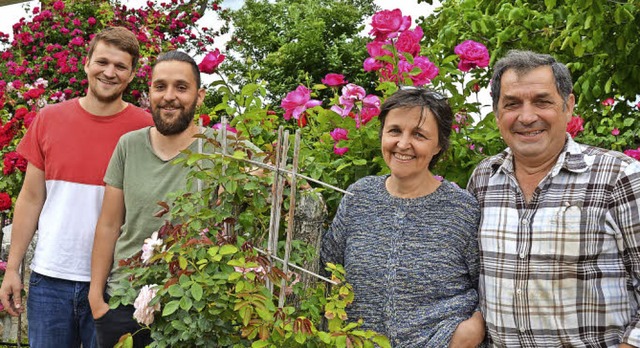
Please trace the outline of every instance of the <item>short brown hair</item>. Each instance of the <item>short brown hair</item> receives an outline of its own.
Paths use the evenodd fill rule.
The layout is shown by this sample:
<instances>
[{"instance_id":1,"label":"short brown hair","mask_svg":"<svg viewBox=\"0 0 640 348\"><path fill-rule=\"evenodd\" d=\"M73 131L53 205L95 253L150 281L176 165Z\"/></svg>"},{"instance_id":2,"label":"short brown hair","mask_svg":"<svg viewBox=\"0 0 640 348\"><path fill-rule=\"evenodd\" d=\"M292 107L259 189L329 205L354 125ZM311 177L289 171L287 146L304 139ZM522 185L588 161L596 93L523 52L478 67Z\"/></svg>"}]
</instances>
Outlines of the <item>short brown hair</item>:
<instances>
[{"instance_id":1,"label":"short brown hair","mask_svg":"<svg viewBox=\"0 0 640 348\"><path fill-rule=\"evenodd\" d=\"M132 56L132 70L135 70L140 56L140 50L138 41L134 34L129 30L123 27L107 27L93 37L90 43L87 59L90 60L98 42L102 41L106 43L114 46Z\"/></svg>"}]
</instances>

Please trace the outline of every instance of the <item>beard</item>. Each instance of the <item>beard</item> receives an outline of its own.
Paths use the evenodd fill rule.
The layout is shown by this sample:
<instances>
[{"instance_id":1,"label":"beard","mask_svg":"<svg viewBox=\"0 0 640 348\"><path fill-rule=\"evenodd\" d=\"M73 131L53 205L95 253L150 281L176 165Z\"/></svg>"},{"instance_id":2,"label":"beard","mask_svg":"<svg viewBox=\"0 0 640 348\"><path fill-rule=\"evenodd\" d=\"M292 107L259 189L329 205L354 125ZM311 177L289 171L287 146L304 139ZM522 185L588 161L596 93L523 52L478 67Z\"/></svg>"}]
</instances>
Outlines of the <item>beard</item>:
<instances>
[{"instance_id":1,"label":"beard","mask_svg":"<svg viewBox=\"0 0 640 348\"><path fill-rule=\"evenodd\" d=\"M198 101L196 99L189 108L181 109L179 115L172 121L165 120L161 114L162 111L161 106L153 106L152 104L151 111L156 129L163 135L167 136L174 135L181 133L187 129L193 121L195 113L195 109Z\"/></svg>"}]
</instances>

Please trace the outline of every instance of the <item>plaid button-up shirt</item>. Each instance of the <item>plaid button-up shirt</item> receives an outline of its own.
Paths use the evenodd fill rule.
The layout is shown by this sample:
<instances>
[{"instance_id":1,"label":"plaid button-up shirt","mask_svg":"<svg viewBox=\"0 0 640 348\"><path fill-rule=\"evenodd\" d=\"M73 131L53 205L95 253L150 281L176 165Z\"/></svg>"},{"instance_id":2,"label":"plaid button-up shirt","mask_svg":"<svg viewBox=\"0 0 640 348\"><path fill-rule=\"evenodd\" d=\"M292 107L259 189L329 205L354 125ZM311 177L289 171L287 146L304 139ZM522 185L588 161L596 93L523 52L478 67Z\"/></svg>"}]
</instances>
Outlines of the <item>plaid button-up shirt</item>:
<instances>
[{"instance_id":1,"label":"plaid button-up shirt","mask_svg":"<svg viewBox=\"0 0 640 348\"><path fill-rule=\"evenodd\" d=\"M493 347L617 347L620 341L640 347L639 303L640 299L640 162L616 152L579 144L567 136L567 143L556 164L535 190L531 201L527 203L515 177L513 155L509 149L480 163L471 178L467 188L480 202L482 214L479 235L481 263L480 288L480 303Z\"/></svg>"}]
</instances>

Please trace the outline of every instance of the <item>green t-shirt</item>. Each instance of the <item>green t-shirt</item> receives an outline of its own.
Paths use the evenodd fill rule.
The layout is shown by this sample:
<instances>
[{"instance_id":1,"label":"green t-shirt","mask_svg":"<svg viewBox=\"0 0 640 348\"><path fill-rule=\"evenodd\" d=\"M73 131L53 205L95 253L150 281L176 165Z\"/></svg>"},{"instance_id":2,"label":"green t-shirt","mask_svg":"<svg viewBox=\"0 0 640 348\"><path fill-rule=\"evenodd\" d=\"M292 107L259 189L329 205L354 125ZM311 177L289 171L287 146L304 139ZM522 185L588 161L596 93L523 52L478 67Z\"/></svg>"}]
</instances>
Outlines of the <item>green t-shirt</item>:
<instances>
[{"instance_id":1,"label":"green t-shirt","mask_svg":"<svg viewBox=\"0 0 640 348\"><path fill-rule=\"evenodd\" d=\"M123 190L125 209L125 216L120 235L115 246L114 259L111 276L108 281L107 292L111 294L112 286L121 280L123 275L117 269L119 261L131 257L141 250L145 239L149 237L163 225L168 216L157 217L153 215L161 209L157 202L166 200L166 194L186 189L186 178L190 168L172 163L175 158L187 156L182 153L170 160L162 160L154 153L150 140L150 132L151 126L125 134L119 141L110 161L104 180L106 184ZM198 148L197 139L188 148L193 152L197 152ZM205 135L212 136L212 132L209 128ZM207 147L204 152L212 152Z\"/></svg>"}]
</instances>

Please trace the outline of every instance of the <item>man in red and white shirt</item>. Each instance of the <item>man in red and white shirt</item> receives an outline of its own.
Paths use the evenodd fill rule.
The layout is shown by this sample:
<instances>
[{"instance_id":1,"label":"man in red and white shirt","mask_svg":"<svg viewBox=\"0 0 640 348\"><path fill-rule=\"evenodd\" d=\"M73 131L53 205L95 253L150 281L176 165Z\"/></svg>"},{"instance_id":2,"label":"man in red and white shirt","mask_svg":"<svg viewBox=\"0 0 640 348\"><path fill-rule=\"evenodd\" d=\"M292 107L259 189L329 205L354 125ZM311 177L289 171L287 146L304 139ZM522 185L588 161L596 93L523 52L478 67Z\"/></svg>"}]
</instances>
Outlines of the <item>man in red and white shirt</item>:
<instances>
[{"instance_id":1,"label":"man in red and white shirt","mask_svg":"<svg viewBox=\"0 0 640 348\"><path fill-rule=\"evenodd\" d=\"M35 347L96 347L96 337L93 320L87 298L91 267L91 256L95 227L101 207L104 190L103 178L108 162L120 136L128 132L153 124L152 119L147 112L122 100L123 92L135 76L135 69L139 56L139 44L133 33L122 27L110 27L97 34L91 43L84 69L87 75L89 87L86 96L48 106L41 110L18 147L18 152L29 161L24 183L16 203L12 230L11 245L7 268L0 292L0 301L11 315L17 315L24 310L20 293L22 286L19 274L19 266L37 229L38 239L32 264L27 306L30 346Z\"/></svg>"}]
</instances>

